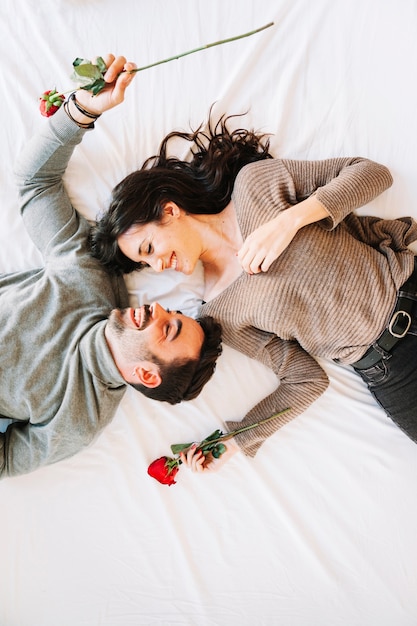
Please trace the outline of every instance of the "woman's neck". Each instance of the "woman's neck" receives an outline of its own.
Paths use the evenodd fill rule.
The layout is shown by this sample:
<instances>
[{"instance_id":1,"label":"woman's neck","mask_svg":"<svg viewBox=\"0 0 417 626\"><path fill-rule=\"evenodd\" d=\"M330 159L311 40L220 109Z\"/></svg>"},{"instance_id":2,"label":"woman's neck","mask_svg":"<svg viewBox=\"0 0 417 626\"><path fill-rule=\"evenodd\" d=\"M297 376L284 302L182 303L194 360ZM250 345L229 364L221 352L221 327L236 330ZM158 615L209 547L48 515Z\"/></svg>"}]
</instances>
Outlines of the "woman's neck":
<instances>
[{"instance_id":1,"label":"woman's neck","mask_svg":"<svg viewBox=\"0 0 417 626\"><path fill-rule=\"evenodd\" d=\"M209 228L206 232L205 241L207 247L201 258L204 267L205 283L204 299L207 301L212 299L218 295L232 283L236 280L241 273L242 269L236 255L243 243L241 232L237 219L232 201L220 214L211 217L209 224Z\"/></svg>"}]
</instances>

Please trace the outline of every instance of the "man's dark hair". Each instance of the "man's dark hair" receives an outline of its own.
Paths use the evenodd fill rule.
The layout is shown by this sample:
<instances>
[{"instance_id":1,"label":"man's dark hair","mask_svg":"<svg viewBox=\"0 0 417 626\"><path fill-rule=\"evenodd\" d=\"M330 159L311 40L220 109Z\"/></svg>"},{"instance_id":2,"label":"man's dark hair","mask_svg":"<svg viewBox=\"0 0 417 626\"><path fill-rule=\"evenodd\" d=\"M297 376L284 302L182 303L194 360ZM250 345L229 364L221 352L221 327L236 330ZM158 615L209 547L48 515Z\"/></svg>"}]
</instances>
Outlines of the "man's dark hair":
<instances>
[{"instance_id":1,"label":"man's dark hair","mask_svg":"<svg viewBox=\"0 0 417 626\"><path fill-rule=\"evenodd\" d=\"M167 363L162 360L152 356L152 361L158 365L162 381L160 385L154 388L149 388L141 384L130 384L144 395L155 400L167 402L173 404L193 399L198 396L204 386L214 373L217 359L222 352L221 341L221 325L211 317L203 317L197 319L204 332L205 337L198 360L177 361L173 363Z\"/></svg>"}]
</instances>

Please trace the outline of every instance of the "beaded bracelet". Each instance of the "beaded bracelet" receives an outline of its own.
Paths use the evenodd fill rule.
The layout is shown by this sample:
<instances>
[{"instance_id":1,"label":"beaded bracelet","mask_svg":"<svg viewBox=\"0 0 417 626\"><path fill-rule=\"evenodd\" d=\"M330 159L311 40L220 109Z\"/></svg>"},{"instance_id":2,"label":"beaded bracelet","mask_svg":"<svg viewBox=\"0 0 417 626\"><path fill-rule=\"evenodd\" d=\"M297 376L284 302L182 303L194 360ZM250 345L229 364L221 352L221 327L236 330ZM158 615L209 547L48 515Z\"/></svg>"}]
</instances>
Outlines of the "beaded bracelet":
<instances>
[{"instance_id":1,"label":"beaded bracelet","mask_svg":"<svg viewBox=\"0 0 417 626\"><path fill-rule=\"evenodd\" d=\"M74 104L78 111L85 116L94 120L98 119L101 115L102 114L94 114L88 111L87 111L77 102L75 93L77 92L73 92L70 96L69 98Z\"/></svg>"}]
</instances>

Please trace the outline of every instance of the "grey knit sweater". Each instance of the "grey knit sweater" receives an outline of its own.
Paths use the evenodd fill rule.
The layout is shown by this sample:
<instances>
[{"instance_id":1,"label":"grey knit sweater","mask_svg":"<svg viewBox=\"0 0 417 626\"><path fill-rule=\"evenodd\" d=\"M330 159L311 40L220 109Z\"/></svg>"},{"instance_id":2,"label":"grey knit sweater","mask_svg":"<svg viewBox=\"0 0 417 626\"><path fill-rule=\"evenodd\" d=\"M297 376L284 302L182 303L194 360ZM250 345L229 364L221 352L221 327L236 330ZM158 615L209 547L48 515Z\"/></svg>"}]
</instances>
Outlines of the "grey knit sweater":
<instances>
[{"instance_id":1,"label":"grey knit sweater","mask_svg":"<svg viewBox=\"0 0 417 626\"><path fill-rule=\"evenodd\" d=\"M237 441L247 455L253 456L265 438L306 409L328 386L327 376L313 357L318 356L349 364L358 360L386 326L395 303L397 291L413 270L413 255L406 247L417 238L417 224L410 218L391 220L357 216L351 211L367 203L391 185L392 178L386 167L360 157L319 161L267 160L244 167L236 179L233 198L243 238L280 212L315 193L317 198L328 210L330 217L300 230L289 246L265 274L249 275L244 273L217 297L203 306L201 313L215 317L222 323L225 343L272 368L279 380L278 388L249 412L242 422L227 422L230 429L246 425L267 417L288 406L292 409L282 417L238 436Z\"/></svg>"},{"instance_id":2,"label":"grey knit sweater","mask_svg":"<svg viewBox=\"0 0 417 626\"><path fill-rule=\"evenodd\" d=\"M125 384L113 361L104 337L105 320L113 307L127 306L128 297L123 279L111 279L98 263L89 256L86 246L88 224L72 207L61 179L74 148L81 140L84 133L60 110L45 126L43 131L27 145L16 168L23 218L29 234L43 255L44 266L36 270L0 276L0 416L16 420L0 438L0 477L22 474L69 456L86 446L112 418L125 390Z\"/></svg>"}]
</instances>

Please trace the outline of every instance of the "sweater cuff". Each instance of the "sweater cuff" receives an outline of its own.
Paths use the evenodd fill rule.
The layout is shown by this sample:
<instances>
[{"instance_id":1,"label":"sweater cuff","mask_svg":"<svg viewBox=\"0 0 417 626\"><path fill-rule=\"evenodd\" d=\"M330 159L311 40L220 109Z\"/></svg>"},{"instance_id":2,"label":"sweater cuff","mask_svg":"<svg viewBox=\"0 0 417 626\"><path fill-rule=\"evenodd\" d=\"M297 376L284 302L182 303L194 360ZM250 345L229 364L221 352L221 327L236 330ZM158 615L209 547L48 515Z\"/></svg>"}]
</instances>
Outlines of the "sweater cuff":
<instances>
[{"instance_id":1,"label":"sweater cuff","mask_svg":"<svg viewBox=\"0 0 417 626\"><path fill-rule=\"evenodd\" d=\"M66 113L62 105L59 110L48 120L54 133L58 140L62 143L66 143L70 139L76 136L82 137L88 129L84 129L80 127L72 120L69 117Z\"/></svg>"}]
</instances>

